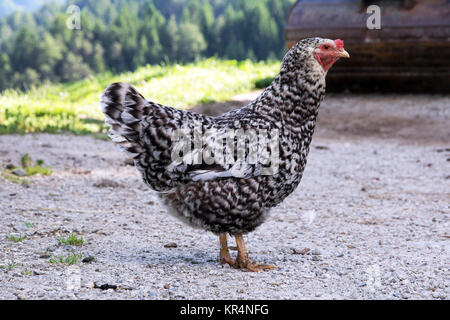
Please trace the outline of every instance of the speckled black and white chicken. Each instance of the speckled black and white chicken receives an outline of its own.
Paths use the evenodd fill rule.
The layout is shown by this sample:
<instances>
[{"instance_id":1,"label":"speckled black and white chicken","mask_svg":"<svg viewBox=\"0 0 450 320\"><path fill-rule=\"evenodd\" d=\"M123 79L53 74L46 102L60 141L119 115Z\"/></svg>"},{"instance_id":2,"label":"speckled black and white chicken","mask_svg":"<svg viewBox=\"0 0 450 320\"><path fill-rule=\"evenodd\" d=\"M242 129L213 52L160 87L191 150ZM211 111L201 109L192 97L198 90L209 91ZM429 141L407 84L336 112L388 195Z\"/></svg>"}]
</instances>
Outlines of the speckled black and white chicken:
<instances>
[{"instance_id":1,"label":"speckled black and white chicken","mask_svg":"<svg viewBox=\"0 0 450 320\"><path fill-rule=\"evenodd\" d=\"M101 99L102 110L106 116L105 122L110 126L109 136L124 151L131 155L146 184L157 192L170 213L192 226L210 231L219 236L220 244L220 262L251 271L257 271L274 267L253 262L248 257L242 235L252 231L264 222L270 210L293 192L300 182L305 166L320 104L325 95L325 76L330 67L341 57L348 58L348 54L343 47L343 41L317 38L309 38L299 42L288 51L283 60L280 72L258 98L244 107L224 114L218 117L211 117L158 104L147 100L128 84L116 83L109 85ZM187 130L194 134L196 129L199 133L236 131L277 132L277 147L268 147L265 151L277 155L277 169L271 174L262 174L262 169L268 163L252 162L229 163L221 162L207 163L203 161L193 162L174 160L174 149L177 144L174 137L180 129ZM227 234L235 236L238 252L236 260L230 256L227 243ZM185 153L200 152L207 147L211 140L203 139L199 147L190 149ZM248 144L243 146L245 155L255 152Z\"/></svg>"}]
</instances>

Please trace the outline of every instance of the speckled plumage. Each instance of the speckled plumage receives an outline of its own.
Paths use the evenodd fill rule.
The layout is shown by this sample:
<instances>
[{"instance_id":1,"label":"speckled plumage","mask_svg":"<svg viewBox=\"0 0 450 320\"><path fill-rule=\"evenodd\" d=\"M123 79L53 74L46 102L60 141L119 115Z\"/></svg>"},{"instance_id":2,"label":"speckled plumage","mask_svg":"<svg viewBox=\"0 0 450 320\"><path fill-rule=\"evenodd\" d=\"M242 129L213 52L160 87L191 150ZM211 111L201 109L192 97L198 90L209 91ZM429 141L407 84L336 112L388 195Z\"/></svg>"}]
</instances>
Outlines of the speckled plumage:
<instances>
[{"instance_id":1,"label":"speckled plumage","mask_svg":"<svg viewBox=\"0 0 450 320\"><path fill-rule=\"evenodd\" d=\"M325 94L325 71L314 57L313 50L321 43L328 40L316 38L302 40L287 53L282 63L280 72L269 87L255 100L243 108L229 112L218 117L211 117L188 111L176 109L145 100L136 90L127 84L119 83L111 84L106 90L101 99L102 109L106 116L106 122L110 127L109 136L124 151L131 155L146 184L157 192L171 213L194 227L199 227L217 234L224 233L235 235L251 232L264 221L270 209L281 202L294 191L300 182L305 166L320 104ZM180 163L174 165L171 155L174 144L172 140L175 130L182 128L192 129L200 122L203 130L214 128L219 130L232 129L268 129L279 129L279 171L273 175L261 175L258 164L248 165L244 178L239 178L230 174L231 167L227 165L190 164Z\"/></svg>"}]
</instances>

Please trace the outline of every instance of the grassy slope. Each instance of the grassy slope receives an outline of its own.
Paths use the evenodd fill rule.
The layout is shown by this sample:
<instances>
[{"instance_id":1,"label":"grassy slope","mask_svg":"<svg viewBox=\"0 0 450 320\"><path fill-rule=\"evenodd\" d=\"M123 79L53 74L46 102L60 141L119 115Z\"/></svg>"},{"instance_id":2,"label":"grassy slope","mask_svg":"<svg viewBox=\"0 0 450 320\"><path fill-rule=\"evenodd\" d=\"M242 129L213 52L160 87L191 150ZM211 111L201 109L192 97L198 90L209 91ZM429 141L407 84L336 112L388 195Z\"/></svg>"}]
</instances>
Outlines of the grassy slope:
<instances>
[{"instance_id":1,"label":"grassy slope","mask_svg":"<svg viewBox=\"0 0 450 320\"><path fill-rule=\"evenodd\" d=\"M209 59L187 65L159 66L148 66L140 68L132 73L125 73L117 75L103 74L82 81L66 84L43 85L23 93L11 90L5 91L0 97L0 134L13 133L46 132L54 133L67 131L78 134L104 131L103 118L99 104L99 97L109 83L120 81L130 83L148 99L159 103L181 108L207 102L228 100L235 95L251 90L259 80L274 76L279 69L279 62L267 62L253 63L249 61L242 62Z\"/></svg>"}]
</instances>

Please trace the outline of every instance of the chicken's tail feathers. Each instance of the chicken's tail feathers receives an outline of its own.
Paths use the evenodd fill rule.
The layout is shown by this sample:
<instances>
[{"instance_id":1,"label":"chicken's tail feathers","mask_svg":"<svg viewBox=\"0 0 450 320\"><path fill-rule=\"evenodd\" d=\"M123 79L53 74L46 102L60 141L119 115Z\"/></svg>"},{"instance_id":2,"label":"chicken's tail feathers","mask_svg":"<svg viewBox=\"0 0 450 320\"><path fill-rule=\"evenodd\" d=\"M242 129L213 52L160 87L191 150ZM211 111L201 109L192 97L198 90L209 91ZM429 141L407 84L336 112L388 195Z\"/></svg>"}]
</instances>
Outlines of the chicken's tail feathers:
<instances>
[{"instance_id":1,"label":"chicken's tail feathers","mask_svg":"<svg viewBox=\"0 0 450 320\"><path fill-rule=\"evenodd\" d=\"M143 96L137 92L137 90L130 85L125 83L113 83L108 86L101 98L101 108L106 117L105 122L109 127L108 135L119 147L123 151L133 158L140 154L143 150L139 137L142 130L142 126L141 121L148 108L147 102Z\"/></svg>"}]
</instances>

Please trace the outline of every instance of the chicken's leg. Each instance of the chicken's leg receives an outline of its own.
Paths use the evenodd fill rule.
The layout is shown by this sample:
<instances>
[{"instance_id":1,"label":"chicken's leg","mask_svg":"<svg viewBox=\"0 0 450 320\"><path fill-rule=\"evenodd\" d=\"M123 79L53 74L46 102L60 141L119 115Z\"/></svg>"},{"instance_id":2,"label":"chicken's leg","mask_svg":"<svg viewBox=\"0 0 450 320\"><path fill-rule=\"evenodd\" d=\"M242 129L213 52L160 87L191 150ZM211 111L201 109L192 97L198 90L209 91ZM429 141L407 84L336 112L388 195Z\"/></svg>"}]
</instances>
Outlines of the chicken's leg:
<instances>
[{"instance_id":1,"label":"chicken's leg","mask_svg":"<svg viewBox=\"0 0 450 320\"><path fill-rule=\"evenodd\" d=\"M219 235L220 247L220 263L223 264L227 263L228 264L232 266L234 266L236 265L236 261L235 260L231 258L228 247L227 238L227 237L226 233L223 233Z\"/></svg>"},{"instance_id":2,"label":"chicken's leg","mask_svg":"<svg viewBox=\"0 0 450 320\"><path fill-rule=\"evenodd\" d=\"M238 253L235 267L243 269L250 271L257 272L261 270L268 269L273 269L277 268L275 266L267 265L263 265L256 263L252 261L248 258L248 254L244 243L243 236L241 235L237 235L235 236L236 240L236 243L238 251Z\"/></svg>"}]
</instances>

